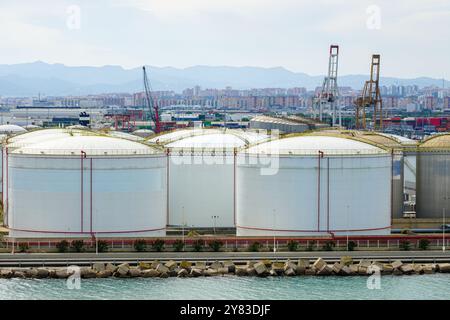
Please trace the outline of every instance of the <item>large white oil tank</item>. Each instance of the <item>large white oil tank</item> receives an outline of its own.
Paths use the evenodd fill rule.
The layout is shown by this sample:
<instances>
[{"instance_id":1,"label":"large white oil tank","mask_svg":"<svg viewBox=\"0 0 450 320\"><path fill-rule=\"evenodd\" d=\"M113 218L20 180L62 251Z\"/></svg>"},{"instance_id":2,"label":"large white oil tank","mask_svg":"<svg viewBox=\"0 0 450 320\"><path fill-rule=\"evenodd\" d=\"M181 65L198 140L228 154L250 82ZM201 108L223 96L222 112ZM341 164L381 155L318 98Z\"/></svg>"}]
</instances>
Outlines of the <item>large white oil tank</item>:
<instances>
[{"instance_id":1,"label":"large white oil tank","mask_svg":"<svg viewBox=\"0 0 450 320\"><path fill-rule=\"evenodd\" d=\"M53 237L124 237L161 236L165 235L166 214L166 161L164 153L159 150L140 143L111 137L90 135L72 135L70 136L26 145L12 150L5 159L7 168L5 183L4 203L8 218L6 222L10 230L9 236L14 238Z\"/></svg>"},{"instance_id":2,"label":"large white oil tank","mask_svg":"<svg viewBox=\"0 0 450 320\"><path fill-rule=\"evenodd\" d=\"M316 136L293 136L257 145L240 152L238 156L237 175L237 236L296 236L309 235L386 235L390 233L391 223L391 155L384 149L367 143L344 137Z\"/></svg>"},{"instance_id":3,"label":"large white oil tank","mask_svg":"<svg viewBox=\"0 0 450 320\"><path fill-rule=\"evenodd\" d=\"M418 218L438 219L438 221L449 220L450 212L450 134L446 133L432 136L421 143L418 149L417 156L417 202L416 209Z\"/></svg>"},{"instance_id":4,"label":"large white oil tank","mask_svg":"<svg viewBox=\"0 0 450 320\"><path fill-rule=\"evenodd\" d=\"M169 205L168 226L185 226L189 228L232 228L235 224L235 190L236 180L235 151L257 141L269 138L266 134L239 130L225 129L185 129L157 136L151 139L148 143L156 143L168 149L168 201Z\"/></svg>"}]
</instances>

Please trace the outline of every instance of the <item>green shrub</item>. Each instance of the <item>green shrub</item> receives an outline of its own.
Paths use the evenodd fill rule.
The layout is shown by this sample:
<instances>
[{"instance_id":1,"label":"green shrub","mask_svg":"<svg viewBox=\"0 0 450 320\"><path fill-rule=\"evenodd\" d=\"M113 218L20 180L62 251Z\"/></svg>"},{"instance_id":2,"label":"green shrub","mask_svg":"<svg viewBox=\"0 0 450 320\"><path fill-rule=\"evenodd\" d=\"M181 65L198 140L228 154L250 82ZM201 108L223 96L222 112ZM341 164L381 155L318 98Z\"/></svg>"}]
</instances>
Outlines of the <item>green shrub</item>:
<instances>
[{"instance_id":1,"label":"green shrub","mask_svg":"<svg viewBox=\"0 0 450 320\"><path fill-rule=\"evenodd\" d=\"M253 243L249 245L248 250L248 251L253 252L258 252L261 248L262 247L261 243L257 242L253 242Z\"/></svg>"},{"instance_id":2,"label":"green shrub","mask_svg":"<svg viewBox=\"0 0 450 320\"><path fill-rule=\"evenodd\" d=\"M84 241L82 240L73 240L71 243L71 247L73 248L75 252L82 252L84 249Z\"/></svg>"},{"instance_id":3,"label":"green shrub","mask_svg":"<svg viewBox=\"0 0 450 320\"><path fill-rule=\"evenodd\" d=\"M63 253L67 252L69 247L69 242L65 240L63 240L61 241L56 244L56 249L57 247L58 252Z\"/></svg>"},{"instance_id":4,"label":"green shrub","mask_svg":"<svg viewBox=\"0 0 450 320\"><path fill-rule=\"evenodd\" d=\"M409 251L410 249L410 242L406 240L402 241L400 241L399 245L399 249L403 251Z\"/></svg>"},{"instance_id":5,"label":"green shrub","mask_svg":"<svg viewBox=\"0 0 450 320\"><path fill-rule=\"evenodd\" d=\"M430 242L428 239L420 239L418 245L418 247L422 250L427 250L429 248Z\"/></svg>"},{"instance_id":6,"label":"green shrub","mask_svg":"<svg viewBox=\"0 0 450 320\"><path fill-rule=\"evenodd\" d=\"M219 240L214 240L210 242L208 243L210 244L208 244L211 249L215 252L221 251L220 250L223 245L223 242Z\"/></svg>"},{"instance_id":7,"label":"green shrub","mask_svg":"<svg viewBox=\"0 0 450 320\"><path fill-rule=\"evenodd\" d=\"M288 250L291 251L297 251L298 249L299 243L295 241L289 241L287 244Z\"/></svg>"},{"instance_id":8,"label":"green shrub","mask_svg":"<svg viewBox=\"0 0 450 320\"><path fill-rule=\"evenodd\" d=\"M182 251L185 245L183 241L179 239L178 239L174 241L173 245L174 251L178 252Z\"/></svg>"},{"instance_id":9,"label":"green shrub","mask_svg":"<svg viewBox=\"0 0 450 320\"><path fill-rule=\"evenodd\" d=\"M29 245L26 243L19 243L19 252L27 252L29 249Z\"/></svg>"},{"instance_id":10,"label":"green shrub","mask_svg":"<svg viewBox=\"0 0 450 320\"><path fill-rule=\"evenodd\" d=\"M143 239L138 239L134 241L133 245L135 250L139 252L143 252L146 251L147 245L146 241Z\"/></svg>"},{"instance_id":11,"label":"green shrub","mask_svg":"<svg viewBox=\"0 0 450 320\"><path fill-rule=\"evenodd\" d=\"M333 251L334 246L335 248L335 243L336 242L328 240L330 241L326 241L322 247L323 251Z\"/></svg>"},{"instance_id":12,"label":"green shrub","mask_svg":"<svg viewBox=\"0 0 450 320\"><path fill-rule=\"evenodd\" d=\"M357 247L357 243L353 241L349 241L347 247L348 251L355 251L353 250Z\"/></svg>"},{"instance_id":13,"label":"green shrub","mask_svg":"<svg viewBox=\"0 0 450 320\"><path fill-rule=\"evenodd\" d=\"M153 241L152 246L153 249L158 252L161 252L164 248L165 243L164 240L159 239L155 239L157 240Z\"/></svg>"},{"instance_id":14,"label":"green shrub","mask_svg":"<svg viewBox=\"0 0 450 320\"><path fill-rule=\"evenodd\" d=\"M98 252L105 252L107 251L109 247L107 242L103 240L99 240L97 243Z\"/></svg>"},{"instance_id":15,"label":"green shrub","mask_svg":"<svg viewBox=\"0 0 450 320\"><path fill-rule=\"evenodd\" d=\"M195 252L199 252L202 251L202 250L204 246L204 241L200 239L199 239L195 241L194 240L193 247L193 248Z\"/></svg>"}]
</instances>

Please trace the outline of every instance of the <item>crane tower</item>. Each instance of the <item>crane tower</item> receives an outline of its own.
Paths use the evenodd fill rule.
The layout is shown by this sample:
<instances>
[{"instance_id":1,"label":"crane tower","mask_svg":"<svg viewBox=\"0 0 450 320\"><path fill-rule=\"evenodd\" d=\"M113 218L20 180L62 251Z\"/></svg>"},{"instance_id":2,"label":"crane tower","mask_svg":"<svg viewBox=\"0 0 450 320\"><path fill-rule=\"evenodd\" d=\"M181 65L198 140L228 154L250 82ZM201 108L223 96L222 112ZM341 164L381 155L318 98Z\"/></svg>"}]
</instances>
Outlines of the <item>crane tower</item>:
<instances>
[{"instance_id":1,"label":"crane tower","mask_svg":"<svg viewBox=\"0 0 450 320\"><path fill-rule=\"evenodd\" d=\"M356 107L356 129L366 129L366 108L372 112L373 120L373 128L383 130L382 101L382 100L379 88L380 60L380 54L373 54L371 63L370 80L365 81L364 87L361 96L357 99L355 103Z\"/></svg>"},{"instance_id":2,"label":"crane tower","mask_svg":"<svg viewBox=\"0 0 450 320\"><path fill-rule=\"evenodd\" d=\"M152 98L151 88L149 84L149 83L145 66L143 66L143 76L145 95L145 101L149 110L149 113L151 118L154 123L154 132L157 133L161 132L161 126L159 114L159 108L156 100Z\"/></svg>"},{"instance_id":3,"label":"crane tower","mask_svg":"<svg viewBox=\"0 0 450 320\"><path fill-rule=\"evenodd\" d=\"M323 112L326 111L332 116L332 125L335 126L336 124L336 112L338 108L339 125L343 124L342 123L341 111L338 107L338 102L339 94L337 82L338 67L338 63L339 45L330 45L329 57L328 74L324 79L321 90L315 100L315 108L319 114L319 120L322 121L323 116Z\"/></svg>"}]
</instances>

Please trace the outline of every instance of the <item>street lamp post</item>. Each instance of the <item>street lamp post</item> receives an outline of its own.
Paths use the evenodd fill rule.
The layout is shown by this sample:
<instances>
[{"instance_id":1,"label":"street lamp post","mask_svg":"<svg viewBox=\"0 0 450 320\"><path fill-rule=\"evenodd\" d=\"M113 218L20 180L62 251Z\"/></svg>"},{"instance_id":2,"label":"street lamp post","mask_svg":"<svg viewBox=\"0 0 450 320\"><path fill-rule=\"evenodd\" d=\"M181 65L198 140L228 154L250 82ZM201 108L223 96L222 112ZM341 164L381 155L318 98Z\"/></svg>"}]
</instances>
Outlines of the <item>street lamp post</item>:
<instances>
[{"instance_id":1,"label":"street lamp post","mask_svg":"<svg viewBox=\"0 0 450 320\"><path fill-rule=\"evenodd\" d=\"M183 246L183 250L184 252L185 240L185 223L186 225L185 221L184 206L182 206L182 236Z\"/></svg>"},{"instance_id":2,"label":"street lamp post","mask_svg":"<svg viewBox=\"0 0 450 320\"><path fill-rule=\"evenodd\" d=\"M347 208L346 212L347 228L346 237L346 241L347 251L349 251L349 228L350 230L349 223L349 205L347 205L346 208Z\"/></svg>"},{"instance_id":3,"label":"street lamp post","mask_svg":"<svg viewBox=\"0 0 450 320\"><path fill-rule=\"evenodd\" d=\"M275 254L277 250L276 245L276 211L277 210L273 209L273 216L274 224L273 231L274 229L273 238L273 251Z\"/></svg>"}]
</instances>

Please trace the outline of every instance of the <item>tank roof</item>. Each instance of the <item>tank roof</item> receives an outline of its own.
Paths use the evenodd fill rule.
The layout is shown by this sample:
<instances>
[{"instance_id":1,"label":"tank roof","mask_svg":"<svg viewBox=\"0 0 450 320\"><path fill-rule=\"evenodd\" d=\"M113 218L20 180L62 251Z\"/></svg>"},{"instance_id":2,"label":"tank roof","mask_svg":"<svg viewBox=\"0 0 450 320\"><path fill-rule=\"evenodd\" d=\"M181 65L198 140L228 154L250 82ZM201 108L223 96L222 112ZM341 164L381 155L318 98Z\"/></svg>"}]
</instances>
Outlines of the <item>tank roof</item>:
<instances>
[{"instance_id":1,"label":"tank roof","mask_svg":"<svg viewBox=\"0 0 450 320\"><path fill-rule=\"evenodd\" d=\"M424 149L441 149L450 150L450 136L449 132L444 134L440 134L434 135L430 137L425 140L420 144L419 148Z\"/></svg>"},{"instance_id":2,"label":"tank roof","mask_svg":"<svg viewBox=\"0 0 450 320\"><path fill-rule=\"evenodd\" d=\"M42 142L29 145L14 150L10 153L17 154L42 155L81 155L82 151L91 156L118 155L133 155L156 154L161 153L161 151L141 143L136 142L123 139L104 136L88 135L82 136L71 136Z\"/></svg>"},{"instance_id":3,"label":"tank roof","mask_svg":"<svg viewBox=\"0 0 450 320\"><path fill-rule=\"evenodd\" d=\"M357 154L386 154L387 151L371 144L349 138L318 135L317 136L307 135L299 135L259 144L249 148L244 152L260 154L267 154L276 153L284 155L317 155L319 151L330 154L336 155Z\"/></svg>"},{"instance_id":4,"label":"tank roof","mask_svg":"<svg viewBox=\"0 0 450 320\"><path fill-rule=\"evenodd\" d=\"M6 124L4 125L0 125L0 133L13 133L26 132L26 129L17 125L10 124Z\"/></svg>"}]
</instances>

